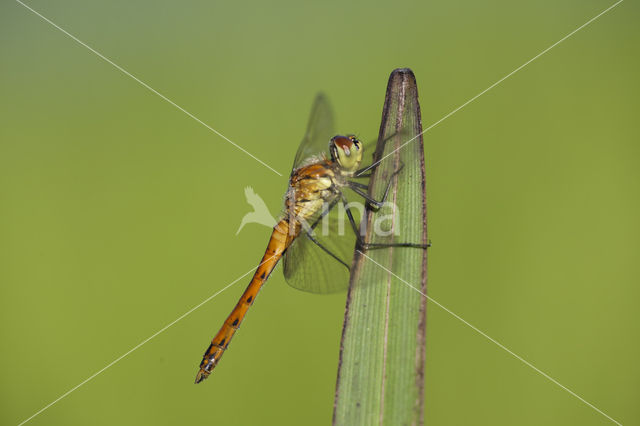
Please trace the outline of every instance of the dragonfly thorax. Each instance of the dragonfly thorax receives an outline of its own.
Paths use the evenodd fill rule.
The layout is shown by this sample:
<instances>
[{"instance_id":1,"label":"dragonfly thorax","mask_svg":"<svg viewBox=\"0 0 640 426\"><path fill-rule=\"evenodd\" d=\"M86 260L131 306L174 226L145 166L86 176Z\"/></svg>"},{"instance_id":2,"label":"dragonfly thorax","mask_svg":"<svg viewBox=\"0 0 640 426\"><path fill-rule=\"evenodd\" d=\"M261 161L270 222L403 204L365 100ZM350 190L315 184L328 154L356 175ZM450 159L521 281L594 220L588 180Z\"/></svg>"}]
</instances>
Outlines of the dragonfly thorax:
<instances>
[{"instance_id":1,"label":"dragonfly thorax","mask_svg":"<svg viewBox=\"0 0 640 426\"><path fill-rule=\"evenodd\" d=\"M300 221L309 219L322 209L324 203L329 202L337 195L334 189L337 183L335 166L327 160L308 165L295 170L290 179L288 191L285 198L285 214L290 218Z\"/></svg>"}]
</instances>

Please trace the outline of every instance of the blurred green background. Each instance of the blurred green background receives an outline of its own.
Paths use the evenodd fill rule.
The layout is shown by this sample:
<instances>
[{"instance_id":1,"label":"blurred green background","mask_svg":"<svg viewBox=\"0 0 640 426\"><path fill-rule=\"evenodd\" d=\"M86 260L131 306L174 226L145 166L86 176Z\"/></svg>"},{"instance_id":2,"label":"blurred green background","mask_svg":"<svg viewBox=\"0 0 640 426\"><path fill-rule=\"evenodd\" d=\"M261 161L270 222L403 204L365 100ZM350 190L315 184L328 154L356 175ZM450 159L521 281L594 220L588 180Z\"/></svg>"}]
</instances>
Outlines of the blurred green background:
<instances>
[{"instance_id":1,"label":"blurred green background","mask_svg":"<svg viewBox=\"0 0 640 426\"><path fill-rule=\"evenodd\" d=\"M418 81L425 128L614 3L588 0L540 1L330 2L80 1L30 0L28 4L282 173L280 178L13 0L0 4L0 314L0 424L18 424L241 275L253 269L263 253L270 230L251 224L235 235L242 216L250 210L243 189L250 185L278 212L289 170L316 91L323 90L332 98L340 132L356 132L366 141L376 137L388 74L396 67L412 67ZM640 424L640 261L640 143L639 29L640 6L628 0L425 134L430 231L429 295L623 424ZM211 378L197 387L193 383L200 357L248 281L246 277L32 420L33 425L137 425L142 424L327 425L331 418L345 295L315 296L288 288L278 270L264 289L233 345ZM426 380L426 423L432 425L604 425L613 423L433 304L429 304Z\"/></svg>"}]
</instances>

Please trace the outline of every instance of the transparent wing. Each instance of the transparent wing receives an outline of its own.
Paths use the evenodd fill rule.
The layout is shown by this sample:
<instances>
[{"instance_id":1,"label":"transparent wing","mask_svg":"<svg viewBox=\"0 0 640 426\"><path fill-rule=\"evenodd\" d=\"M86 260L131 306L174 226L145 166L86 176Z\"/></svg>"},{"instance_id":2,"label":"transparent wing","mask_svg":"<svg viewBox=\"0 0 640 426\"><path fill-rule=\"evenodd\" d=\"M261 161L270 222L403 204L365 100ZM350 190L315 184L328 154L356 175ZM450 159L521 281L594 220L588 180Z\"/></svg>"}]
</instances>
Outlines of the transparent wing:
<instances>
[{"instance_id":1,"label":"transparent wing","mask_svg":"<svg viewBox=\"0 0 640 426\"><path fill-rule=\"evenodd\" d=\"M320 247L303 231L301 235L297 237L285 253L283 262L285 279L289 285L297 289L313 293L332 293L347 290L349 281L349 271L345 264L350 266L353 258L355 243L355 235L341 205L337 205L324 217L320 221L313 231L312 235L323 247L343 262L339 261Z\"/></svg>"},{"instance_id":2,"label":"transparent wing","mask_svg":"<svg viewBox=\"0 0 640 426\"><path fill-rule=\"evenodd\" d=\"M323 248L316 244L304 231L294 241L285 253L283 261L285 279L289 285L297 289L314 293L331 293L344 290L348 287L349 271L345 264L350 267L355 247L355 235L344 208L340 202L316 225L312 234L314 238ZM325 95L319 93L315 98L306 132L296 154L293 169L297 168L307 159L322 153L328 154L328 146L330 139L334 136L333 115L330 105ZM364 211L364 201L349 190L344 193L355 217L358 224ZM364 145L363 168L371 165L376 143L373 141ZM364 175L362 178L354 178L362 183L366 183ZM308 225L313 225L314 220L309 219Z\"/></svg>"},{"instance_id":3,"label":"transparent wing","mask_svg":"<svg viewBox=\"0 0 640 426\"><path fill-rule=\"evenodd\" d=\"M297 168L307 159L318 154L323 153L328 154L328 146L330 139L334 136L334 123L332 110L329 102L326 96L322 93L318 93L313 104L306 132L300 144L294 160L293 169Z\"/></svg>"}]
</instances>

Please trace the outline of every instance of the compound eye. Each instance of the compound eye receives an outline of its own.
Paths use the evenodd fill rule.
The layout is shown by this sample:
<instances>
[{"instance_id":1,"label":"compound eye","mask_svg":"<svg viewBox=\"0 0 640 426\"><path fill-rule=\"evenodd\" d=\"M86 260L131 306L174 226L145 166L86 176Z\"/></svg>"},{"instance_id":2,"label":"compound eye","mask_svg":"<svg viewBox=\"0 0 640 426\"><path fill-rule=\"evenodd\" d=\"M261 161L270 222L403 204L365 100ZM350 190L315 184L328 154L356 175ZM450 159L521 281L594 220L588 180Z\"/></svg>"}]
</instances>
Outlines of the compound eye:
<instances>
[{"instance_id":1,"label":"compound eye","mask_svg":"<svg viewBox=\"0 0 640 426\"><path fill-rule=\"evenodd\" d=\"M359 141L355 135L350 135L349 138L351 141L356 150L359 150L361 146L361 142Z\"/></svg>"},{"instance_id":2,"label":"compound eye","mask_svg":"<svg viewBox=\"0 0 640 426\"><path fill-rule=\"evenodd\" d=\"M330 147L331 152L332 156L334 159L337 158L338 152L337 153L337 148L333 143Z\"/></svg>"},{"instance_id":3,"label":"compound eye","mask_svg":"<svg viewBox=\"0 0 640 426\"><path fill-rule=\"evenodd\" d=\"M343 136L334 136L336 137L332 138L332 142L336 147L342 151L348 156L350 155L350 148L353 144L352 140L350 138Z\"/></svg>"}]
</instances>

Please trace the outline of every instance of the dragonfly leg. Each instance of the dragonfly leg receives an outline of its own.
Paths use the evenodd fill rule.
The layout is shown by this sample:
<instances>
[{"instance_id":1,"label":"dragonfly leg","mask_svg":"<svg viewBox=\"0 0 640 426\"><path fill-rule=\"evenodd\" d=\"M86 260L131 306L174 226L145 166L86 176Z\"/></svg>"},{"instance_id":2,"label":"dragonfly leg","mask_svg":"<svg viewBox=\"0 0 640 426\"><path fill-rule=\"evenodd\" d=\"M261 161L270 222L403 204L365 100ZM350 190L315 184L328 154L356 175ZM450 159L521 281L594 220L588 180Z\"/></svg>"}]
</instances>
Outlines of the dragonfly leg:
<instances>
[{"instance_id":1,"label":"dragonfly leg","mask_svg":"<svg viewBox=\"0 0 640 426\"><path fill-rule=\"evenodd\" d=\"M367 190L369 185L361 183L357 182L349 182L349 185L352 186L362 189Z\"/></svg>"},{"instance_id":2,"label":"dragonfly leg","mask_svg":"<svg viewBox=\"0 0 640 426\"><path fill-rule=\"evenodd\" d=\"M324 251L343 265L349 270L351 268L347 264L331 251L327 248L321 243L313 236L313 230L337 203L340 199L336 199L330 203L328 207L322 211L320 215L310 227L308 224L304 225L305 231L306 236L314 243Z\"/></svg>"},{"instance_id":3,"label":"dragonfly leg","mask_svg":"<svg viewBox=\"0 0 640 426\"><path fill-rule=\"evenodd\" d=\"M310 231L306 233L306 236L319 247L328 254L339 262L349 270L350 268L347 264L336 255L329 250L329 249L325 247L312 235Z\"/></svg>"},{"instance_id":4,"label":"dragonfly leg","mask_svg":"<svg viewBox=\"0 0 640 426\"><path fill-rule=\"evenodd\" d=\"M356 193L362 197L373 207L377 210L385 203L387 198L394 178L403 168L405 164L401 164L399 168L391 175L387 184L383 197L381 201L377 201L362 190L363 189L368 189L368 186L357 182L348 181L346 185Z\"/></svg>"},{"instance_id":5,"label":"dragonfly leg","mask_svg":"<svg viewBox=\"0 0 640 426\"><path fill-rule=\"evenodd\" d=\"M371 249L379 249L393 247L404 247L426 249L431 246L430 240L427 244L407 243L369 243L365 242L362 236L359 231L354 218L347 201L343 194L342 196L342 201L350 223L354 232L356 236L357 242L359 247L366 250Z\"/></svg>"},{"instance_id":6,"label":"dragonfly leg","mask_svg":"<svg viewBox=\"0 0 640 426\"><path fill-rule=\"evenodd\" d=\"M357 194L364 198L368 204L376 210L382 207L386 199L387 191L385 191L385 195L382 201L378 201L369 196L369 195L353 184L353 182L348 182L347 186Z\"/></svg>"},{"instance_id":7,"label":"dragonfly leg","mask_svg":"<svg viewBox=\"0 0 640 426\"><path fill-rule=\"evenodd\" d=\"M353 177L356 178L368 178L372 176L372 169L373 169L378 166L376 165L372 166L368 166L360 169L355 172L354 171Z\"/></svg>"},{"instance_id":8,"label":"dragonfly leg","mask_svg":"<svg viewBox=\"0 0 640 426\"><path fill-rule=\"evenodd\" d=\"M395 174L390 178L384 193L382 200L379 201L374 199L361 189L368 189L367 185L360 184L356 182L348 182L347 186L357 194L364 198L373 208L377 210L381 208L386 201L392 183L392 179Z\"/></svg>"}]
</instances>

